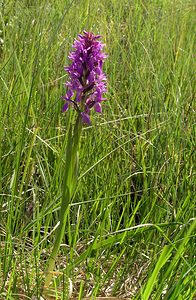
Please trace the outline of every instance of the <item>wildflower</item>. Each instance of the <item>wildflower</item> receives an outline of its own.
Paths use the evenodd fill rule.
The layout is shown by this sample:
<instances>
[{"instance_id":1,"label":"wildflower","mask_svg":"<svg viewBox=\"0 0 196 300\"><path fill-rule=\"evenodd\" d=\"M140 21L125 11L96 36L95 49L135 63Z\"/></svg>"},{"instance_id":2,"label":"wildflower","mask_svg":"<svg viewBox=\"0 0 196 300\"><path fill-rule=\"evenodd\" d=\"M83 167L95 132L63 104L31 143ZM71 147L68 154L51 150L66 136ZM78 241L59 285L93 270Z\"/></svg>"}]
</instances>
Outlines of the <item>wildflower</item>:
<instances>
[{"instance_id":1,"label":"wildflower","mask_svg":"<svg viewBox=\"0 0 196 300\"><path fill-rule=\"evenodd\" d=\"M74 50L68 56L72 62L69 66L65 68L69 76L69 79L66 83L67 90L66 95L62 97L65 102L63 108L63 112L67 111L70 106L73 106L77 112L81 114L84 123L90 124L90 110L94 107L95 112L102 113L102 101L104 101L103 95L106 91L106 77L102 69L104 60L107 56L102 50L104 46L99 40L101 36L99 35L94 35L93 33L84 31L83 35L79 34L77 41L76 39L73 46Z\"/></svg>"}]
</instances>

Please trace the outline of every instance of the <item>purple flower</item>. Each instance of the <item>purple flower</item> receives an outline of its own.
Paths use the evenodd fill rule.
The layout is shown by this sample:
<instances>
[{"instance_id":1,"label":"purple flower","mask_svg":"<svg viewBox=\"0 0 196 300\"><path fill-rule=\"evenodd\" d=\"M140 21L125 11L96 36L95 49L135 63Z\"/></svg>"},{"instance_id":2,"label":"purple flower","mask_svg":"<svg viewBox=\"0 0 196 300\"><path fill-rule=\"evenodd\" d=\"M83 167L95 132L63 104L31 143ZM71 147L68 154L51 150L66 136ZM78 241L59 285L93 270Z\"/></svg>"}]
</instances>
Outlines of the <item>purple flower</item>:
<instances>
[{"instance_id":1,"label":"purple flower","mask_svg":"<svg viewBox=\"0 0 196 300\"><path fill-rule=\"evenodd\" d=\"M107 56L102 50L104 46L99 40L101 36L99 35L94 35L93 33L84 31L83 35L79 34L77 41L76 39L73 46L74 50L68 56L72 63L67 67L65 67L65 71L69 74L69 79L66 83L67 90L66 95L62 97L65 102L63 108L63 112L67 111L70 106L73 106L81 115L84 123L90 124L90 111L93 107L96 112L101 113L102 111L102 107L101 102L105 100L103 97L103 93L107 92L106 85L106 77L102 69L104 60Z\"/></svg>"}]
</instances>

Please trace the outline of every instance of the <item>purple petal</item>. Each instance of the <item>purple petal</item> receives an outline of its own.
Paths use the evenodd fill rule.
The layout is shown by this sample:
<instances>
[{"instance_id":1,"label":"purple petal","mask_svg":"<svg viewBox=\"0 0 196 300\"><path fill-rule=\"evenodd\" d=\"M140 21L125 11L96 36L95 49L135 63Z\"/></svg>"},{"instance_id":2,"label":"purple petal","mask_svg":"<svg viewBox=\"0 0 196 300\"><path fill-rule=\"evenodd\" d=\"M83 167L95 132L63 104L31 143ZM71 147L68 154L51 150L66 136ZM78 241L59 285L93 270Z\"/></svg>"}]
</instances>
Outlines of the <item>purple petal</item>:
<instances>
[{"instance_id":1,"label":"purple petal","mask_svg":"<svg viewBox=\"0 0 196 300\"><path fill-rule=\"evenodd\" d=\"M97 113L102 113L102 107L100 103L98 101L96 104L95 102L94 109Z\"/></svg>"},{"instance_id":2,"label":"purple petal","mask_svg":"<svg viewBox=\"0 0 196 300\"><path fill-rule=\"evenodd\" d=\"M81 114L83 123L90 124L91 124L90 117L89 115L83 112Z\"/></svg>"},{"instance_id":3,"label":"purple petal","mask_svg":"<svg viewBox=\"0 0 196 300\"><path fill-rule=\"evenodd\" d=\"M73 91L72 90L68 90L66 94L67 98L70 99L73 95Z\"/></svg>"},{"instance_id":4,"label":"purple petal","mask_svg":"<svg viewBox=\"0 0 196 300\"><path fill-rule=\"evenodd\" d=\"M67 102L66 102L63 107L62 110L62 112L66 112L67 111L69 107L69 103Z\"/></svg>"}]
</instances>

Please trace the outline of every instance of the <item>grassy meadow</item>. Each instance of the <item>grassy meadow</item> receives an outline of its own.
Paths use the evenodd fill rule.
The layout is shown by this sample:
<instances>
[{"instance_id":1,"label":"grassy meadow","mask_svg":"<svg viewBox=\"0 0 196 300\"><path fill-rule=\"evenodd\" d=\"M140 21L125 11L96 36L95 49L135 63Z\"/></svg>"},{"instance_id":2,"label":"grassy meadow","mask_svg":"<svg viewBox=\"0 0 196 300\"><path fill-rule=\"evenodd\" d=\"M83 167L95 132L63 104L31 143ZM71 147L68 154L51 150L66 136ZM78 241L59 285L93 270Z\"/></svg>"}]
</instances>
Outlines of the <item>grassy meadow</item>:
<instances>
[{"instance_id":1,"label":"grassy meadow","mask_svg":"<svg viewBox=\"0 0 196 300\"><path fill-rule=\"evenodd\" d=\"M56 264L48 299L62 299L90 297L115 297L140 300L154 299L181 300L195 299L196 266L195 257L195 231L196 227L195 208L194 164L195 160L194 101L194 42L195 8L194 1L174 0L4 0L0 2L0 201L0 299L41 299L44 274L54 241L61 201L64 162L66 161L67 129L75 118L75 112L70 110L62 115L62 97L66 90L64 84L68 78L63 67L69 63L68 54L77 35L85 30L101 35L108 55L104 68L108 81L108 91L102 114L91 113L91 126L83 126L79 156L79 179L77 188L69 208L65 233Z\"/></svg>"}]
</instances>

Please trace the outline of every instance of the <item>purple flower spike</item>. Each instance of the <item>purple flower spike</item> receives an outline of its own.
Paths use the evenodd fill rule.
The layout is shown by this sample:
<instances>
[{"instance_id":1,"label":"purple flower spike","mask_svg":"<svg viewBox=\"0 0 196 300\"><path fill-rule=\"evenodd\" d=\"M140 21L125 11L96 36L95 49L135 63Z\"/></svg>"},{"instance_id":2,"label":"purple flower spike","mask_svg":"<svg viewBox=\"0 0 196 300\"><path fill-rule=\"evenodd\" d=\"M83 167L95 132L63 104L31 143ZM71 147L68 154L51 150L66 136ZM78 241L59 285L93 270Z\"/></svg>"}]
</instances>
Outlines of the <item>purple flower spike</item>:
<instances>
[{"instance_id":1,"label":"purple flower spike","mask_svg":"<svg viewBox=\"0 0 196 300\"><path fill-rule=\"evenodd\" d=\"M67 67L65 67L65 71L69 74L69 79L66 84L67 90L66 95L62 97L64 101L66 101L63 107L63 112L68 110L69 107L72 106L82 115L82 119L84 123L90 124L90 110L94 107L95 112L101 113L102 109L101 102L106 99L101 96L107 91L106 86L106 77L102 70L103 62L107 56L102 50L104 46L99 40L101 36L99 35L94 35L93 33L84 31L83 35L79 34L73 45L74 50L69 55L69 59L73 62Z\"/></svg>"}]
</instances>

